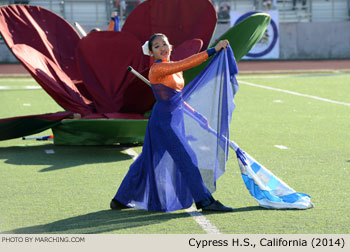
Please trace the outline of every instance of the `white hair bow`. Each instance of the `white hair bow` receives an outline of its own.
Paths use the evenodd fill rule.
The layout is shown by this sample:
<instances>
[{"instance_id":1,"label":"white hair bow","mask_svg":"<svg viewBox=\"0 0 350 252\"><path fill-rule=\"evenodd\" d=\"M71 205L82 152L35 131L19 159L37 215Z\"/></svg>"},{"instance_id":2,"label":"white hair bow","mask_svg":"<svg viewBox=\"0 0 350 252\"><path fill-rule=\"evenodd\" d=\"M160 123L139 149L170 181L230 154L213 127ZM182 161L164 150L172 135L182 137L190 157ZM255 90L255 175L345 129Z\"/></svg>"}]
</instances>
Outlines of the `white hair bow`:
<instances>
[{"instance_id":1,"label":"white hair bow","mask_svg":"<svg viewBox=\"0 0 350 252\"><path fill-rule=\"evenodd\" d=\"M143 44L142 48L142 52L143 50L144 55L150 56L149 45L148 47L149 42L147 41Z\"/></svg>"}]
</instances>

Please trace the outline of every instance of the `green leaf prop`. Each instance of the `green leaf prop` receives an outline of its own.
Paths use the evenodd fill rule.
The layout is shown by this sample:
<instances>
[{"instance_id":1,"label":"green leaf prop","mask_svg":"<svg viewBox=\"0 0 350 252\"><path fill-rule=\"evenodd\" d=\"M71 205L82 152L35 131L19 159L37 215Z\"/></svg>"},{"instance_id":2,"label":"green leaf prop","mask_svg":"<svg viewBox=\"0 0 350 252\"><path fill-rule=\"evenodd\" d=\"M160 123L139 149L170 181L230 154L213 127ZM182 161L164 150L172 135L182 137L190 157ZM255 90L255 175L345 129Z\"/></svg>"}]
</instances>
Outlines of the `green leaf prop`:
<instances>
[{"instance_id":1,"label":"green leaf prop","mask_svg":"<svg viewBox=\"0 0 350 252\"><path fill-rule=\"evenodd\" d=\"M237 62L250 51L253 47L262 37L267 27L270 23L271 19L270 15L263 13L257 13L250 16L232 27L213 43L210 47L214 47L219 40L225 39L229 40L232 49ZM196 77L205 67L209 62L208 60L198 66L184 72L184 76L186 84Z\"/></svg>"}]
</instances>

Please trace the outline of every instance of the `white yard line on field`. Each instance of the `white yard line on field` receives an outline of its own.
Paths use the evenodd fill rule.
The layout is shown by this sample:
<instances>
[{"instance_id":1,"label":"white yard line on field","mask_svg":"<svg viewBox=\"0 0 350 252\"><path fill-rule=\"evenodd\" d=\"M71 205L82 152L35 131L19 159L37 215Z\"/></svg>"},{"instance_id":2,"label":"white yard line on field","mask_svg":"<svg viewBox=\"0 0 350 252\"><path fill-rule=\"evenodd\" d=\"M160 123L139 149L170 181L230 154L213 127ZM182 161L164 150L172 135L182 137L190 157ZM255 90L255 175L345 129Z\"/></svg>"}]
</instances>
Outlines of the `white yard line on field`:
<instances>
[{"instance_id":1,"label":"white yard line on field","mask_svg":"<svg viewBox=\"0 0 350 252\"><path fill-rule=\"evenodd\" d=\"M293 78L297 78L304 77L302 78L309 77L322 77L337 76L335 77L342 76L349 76L350 74L350 73L336 72L307 72L299 73L291 72L283 74L279 74L279 72L268 74L262 74L256 73L253 75L246 75L243 71L243 73L240 72L241 75L236 77L238 80L247 79L274 79Z\"/></svg>"},{"instance_id":2,"label":"white yard line on field","mask_svg":"<svg viewBox=\"0 0 350 252\"><path fill-rule=\"evenodd\" d=\"M221 234L221 233L218 228L211 223L208 219L199 212L198 212L196 208L192 206L192 207L189 208L185 210L201 227L207 234ZM135 161L138 155L132 148L126 148L125 151L128 155L130 155Z\"/></svg>"},{"instance_id":3,"label":"white yard line on field","mask_svg":"<svg viewBox=\"0 0 350 252\"><path fill-rule=\"evenodd\" d=\"M0 90L25 90L29 89L31 90L42 89L42 87L40 86L32 86L29 85L25 86L0 86Z\"/></svg>"},{"instance_id":4,"label":"white yard line on field","mask_svg":"<svg viewBox=\"0 0 350 252\"><path fill-rule=\"evenodd\" d=\"M0 82L22 82L20 83L28 82L32 82L33 84L37 82L34 79L30 78L12 78L8 77L7 79L6 77L4 78L5 77L1 78L0 77ZM1 77L1 73L0 76Z\"/></svg>"},{"instance_id":5,"label":"white yard line on field","mask_svg":"<svg viewBox=\"0 0 350 252\"><path fill-rule=\"evenodd\" d=\"M315 96L311 95L304 94L292 91L276 88L271 87L257 84L241 80L241 81L238 82L241 84L243 84L255 87L271 90L279 92L287 93L293 95L304 97L321 101L330 103L348 106L350 106L350 103L341 102L332 100L325 98Z\"/></svg>"},{"instance_id":6,"label":"white yard line on field","mask_svg":"<svg viewBox=\"0 0 350 252\"><path fill-rule=\"evenodd\" d=\"M217 227L212 224L208 219L199 212L198 212L196 208L192 206L192 207L189 208L185 210L201 227L207 234L222 234Z\"/></svg>"},{"instance_id":7,"label":"white yard line on field","mask_svg":"<svg viewBox=\"0 0 350 252\"><path fill-rule=\"evenodd\" d=\"M284 150L289 148L287 146L279 145L275 145L273 146L279 149L280 149Z\"/></svg>"}]
</instances>

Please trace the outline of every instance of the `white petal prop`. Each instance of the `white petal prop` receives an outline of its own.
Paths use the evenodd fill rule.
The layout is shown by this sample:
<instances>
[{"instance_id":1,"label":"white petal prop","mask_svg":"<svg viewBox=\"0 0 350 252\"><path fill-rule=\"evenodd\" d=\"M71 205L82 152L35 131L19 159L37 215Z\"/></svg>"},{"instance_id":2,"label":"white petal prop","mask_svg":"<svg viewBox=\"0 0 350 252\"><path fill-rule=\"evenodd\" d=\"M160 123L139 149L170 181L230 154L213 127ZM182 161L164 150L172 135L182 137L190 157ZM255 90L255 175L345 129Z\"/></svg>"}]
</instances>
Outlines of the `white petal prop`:
<instances>
[{"instance_id":1,"label":"white petal prop","mask_svg":"<svg viewBox=\"0 0 350 252\"><path fill-rule=\"evenodd\" d=\"M150 53L148 45L150 43L147 41L143 44L142 48L142 52L143 50L144 55L150 56Z\"/></svg>"}]
</instances>

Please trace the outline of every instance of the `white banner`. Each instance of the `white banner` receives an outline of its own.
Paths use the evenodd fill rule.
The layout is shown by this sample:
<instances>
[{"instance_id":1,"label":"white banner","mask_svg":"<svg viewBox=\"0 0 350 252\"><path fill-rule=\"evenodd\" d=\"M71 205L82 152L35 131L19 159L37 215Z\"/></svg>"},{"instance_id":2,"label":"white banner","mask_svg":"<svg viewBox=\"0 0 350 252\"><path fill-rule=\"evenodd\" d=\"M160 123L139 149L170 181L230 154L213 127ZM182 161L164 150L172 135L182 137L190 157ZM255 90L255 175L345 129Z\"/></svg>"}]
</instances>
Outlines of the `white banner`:
<instances>
[{"instance_id":1,"label":"white banner","mask_svg":"<svg viewBox=\"0 0 350 252\"><path fill-rule=\"evenodd\" d=\"M279 29L278 10L273 10L271 11L263 11L271 16L271 21L267 28L265 33L261 39L250 51L247 55L242 58L245 59L275 59L279 58ZM230 15L231 19L231 26L233 26L251 15L257 13L257 11L248 12L236 11L231 11Z\"/></svg>"}]
</instances>

